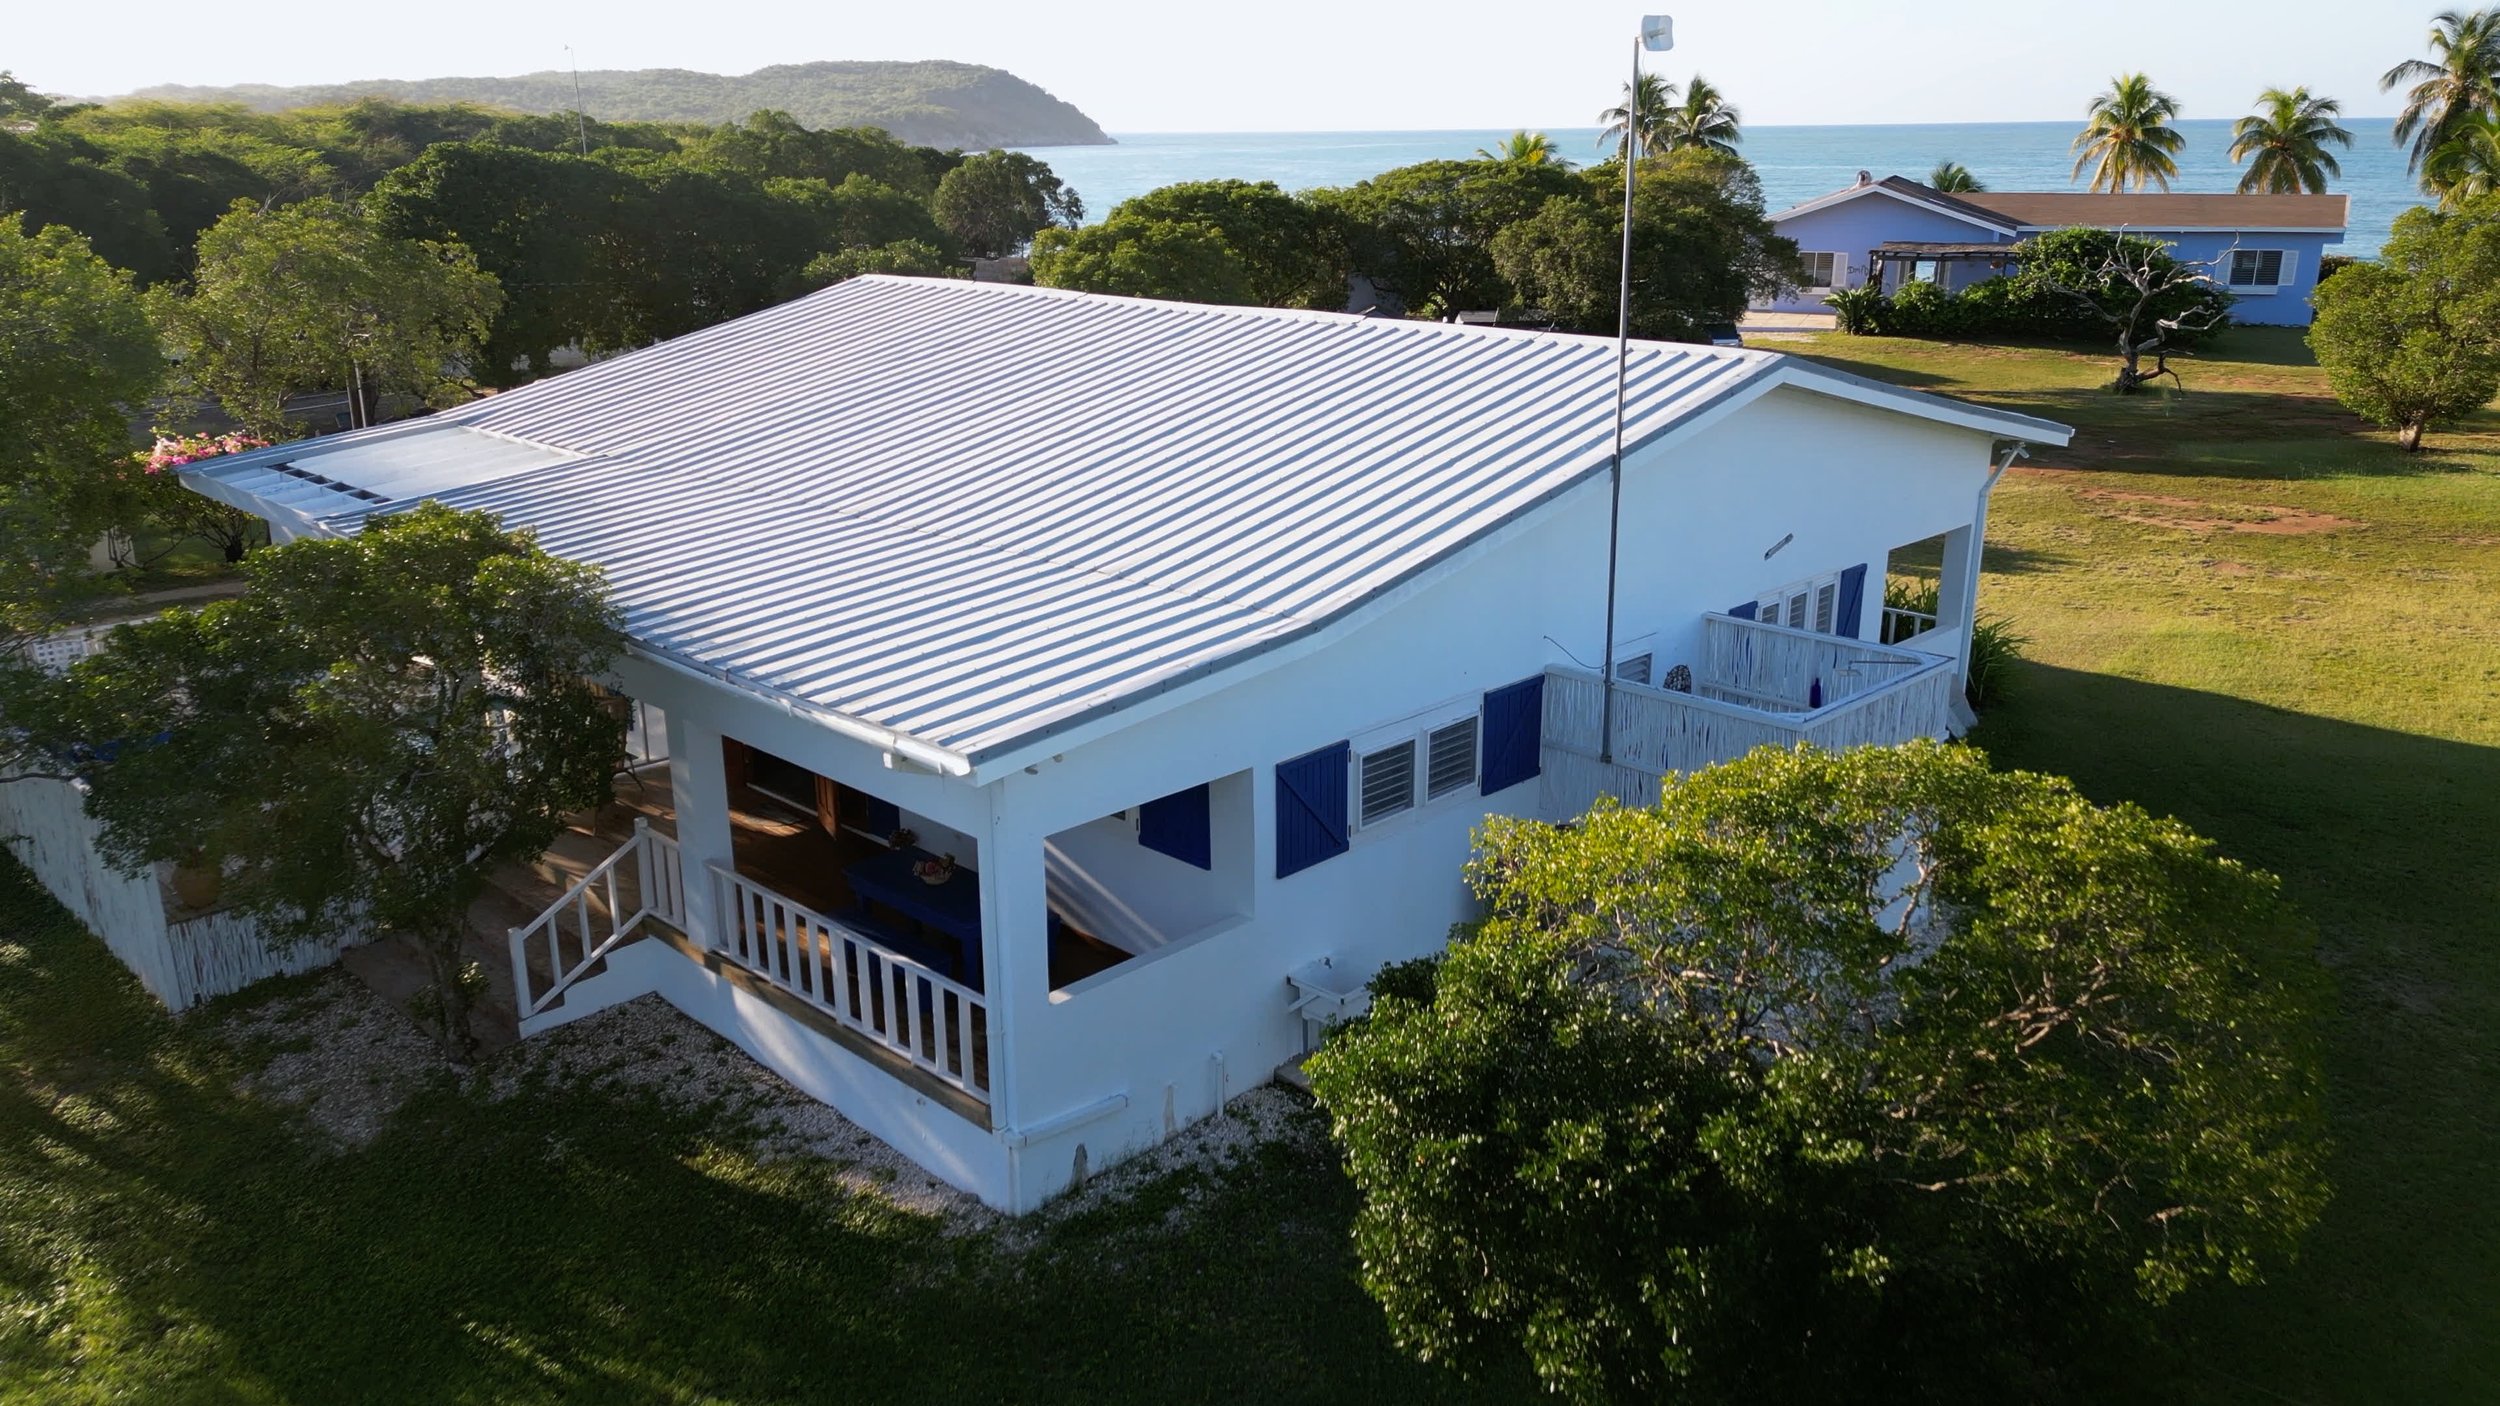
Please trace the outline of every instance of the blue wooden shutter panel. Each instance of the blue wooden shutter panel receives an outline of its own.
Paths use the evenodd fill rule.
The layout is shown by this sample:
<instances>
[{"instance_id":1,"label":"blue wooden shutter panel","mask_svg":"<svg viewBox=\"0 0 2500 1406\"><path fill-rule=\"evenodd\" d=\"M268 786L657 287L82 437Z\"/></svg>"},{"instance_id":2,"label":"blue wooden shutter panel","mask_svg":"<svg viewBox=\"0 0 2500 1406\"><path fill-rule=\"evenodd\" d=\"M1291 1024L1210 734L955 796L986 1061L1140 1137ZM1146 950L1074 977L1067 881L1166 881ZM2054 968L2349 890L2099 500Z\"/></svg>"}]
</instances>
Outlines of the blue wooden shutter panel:
<instances>
[{"instance_id":1,"label":"blue wooden shutter panel","mask_svg":"<svg viewBox=\"0 0 2500 1406\"><path fill-rule=\"evenodd\" d=\"M1738 605L1731 607L1726 613L1733 618L1745 620L1752 620L1756 618L1759 602L1750 600Z\"/></svg>"},{"instance_id":2,"label":"blue wooden shutter panel","mask_svg":"<svg viewBox=\"0 0 2500 1406\"><path fill-rule=\"evenodd\" d=\"M1542 674L1485 693L1482 708L1483 764L1480 773L1480 794L1488 796L1541 774L1542 697L1545 679Z\"/></svg>"},{"instance_id":3,"label":"blue wooden shutter panel","mask_svg":"<svg viewBox=\"0 0 2500 1406\"><path fill-rule=\"evenodd\" d=\"M1860 564L1847 568L1840 575L1835 616L1835 633L1844 637L1859 638L1859 622L1862 608L1868 564Z\"/></svg>"},{"instance_id":4,"label":"blue wooden shutter panel","mask_svg":"<svg viewBox=\"0 0 2500 1406\"><path fill-rule=\"evenodd\" d=\"M1211 810L1209 785L1202 784L1144 803L1140 809L1138 839L1145 847L1203 869L1211 870Z\"/></svg>"},{"instance_id":5,"label":"blue wooden shutter panel","mask_svg":"<svg viewBox=\"0 0 2500 1406\"><path fill-rule=\"evenodd\" d=\"M1276 875L1280 879L1347 851L1350 742L1341 741L1276 765Z\"/></svg>"}]
</instances>

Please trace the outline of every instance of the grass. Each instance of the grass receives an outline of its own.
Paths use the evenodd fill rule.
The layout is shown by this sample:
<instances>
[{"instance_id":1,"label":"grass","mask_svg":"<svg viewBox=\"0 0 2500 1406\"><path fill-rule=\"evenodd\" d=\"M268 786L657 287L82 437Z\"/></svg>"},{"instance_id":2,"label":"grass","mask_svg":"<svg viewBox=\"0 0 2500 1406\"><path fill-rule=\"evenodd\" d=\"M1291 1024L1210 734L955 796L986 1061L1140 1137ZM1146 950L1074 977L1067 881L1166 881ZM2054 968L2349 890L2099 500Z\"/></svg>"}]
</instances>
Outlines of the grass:
<instances>
[{"instance_id":1,"label":"grass","mask_svg":"<svg viewBox=\"0 0 2500 1406\"><path fill-rule=\"evenodd\" d=\"M527 1095L498 1104L448 1080L403 1109L374 1146L340 1154L232 1084L251 1057L157 1011L103 951L0 861L0 1401L1069 1400L1444 1401L1469 1390L1396 1354L1353 1277L1347 1184L1325 1161L1282 1154L1203 1187L1176 1183L1054 1226L1021 1255L981 1237L957 1240L842 1190L821 1167L757 1164L718 1119L612 1094ZM2244 1402L2483 1401L2500 1394L2500 1044L2500 417L2485 417L2410 459L2336 409L2293 335L2240 331L2183 369L2187 392L2121 399L2097 392L2107 360L2063 352L1827 337L1798 348L1868 373L2062 419L2083 432L1999 486L1985 604L2032 638L2033 660L1979 734L2002 762L2071 774L2094 796L2174 814L2278 874L2315 921L2340 990L2326 1031L2340 1193L2301 1261L2260 1288L2199 1294L2122 1370L2130 1397ZM1485 1400L1531 1396L1516 1380L1482 1389ZM1165 1215L1199 1192L1177 1230Z\"/></svg>"}]
</instances>

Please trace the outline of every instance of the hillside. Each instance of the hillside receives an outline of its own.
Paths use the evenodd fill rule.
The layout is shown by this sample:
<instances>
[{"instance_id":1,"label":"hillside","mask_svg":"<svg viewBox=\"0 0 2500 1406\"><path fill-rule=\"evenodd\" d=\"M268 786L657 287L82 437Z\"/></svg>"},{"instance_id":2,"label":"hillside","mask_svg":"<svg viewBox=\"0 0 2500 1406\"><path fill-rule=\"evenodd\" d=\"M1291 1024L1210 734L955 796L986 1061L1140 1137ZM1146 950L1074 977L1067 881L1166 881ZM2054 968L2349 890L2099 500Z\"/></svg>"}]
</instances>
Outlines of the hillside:
<instances>
[{"instance_id":1,"label":"hillside","mask_svg":"<svg viewBox=\"0 0 2500 1406\"><path fill-rule=\"evenodd\" d=\"M671 69L585 71L579 75L581 104L591 116L608 121L680 121L716 123L740 119L759 109L782 109L808 127L877 126L910 143L959 148L1107 144L1112 140L1082 111L1002 69L945 61L914 62L819 62L768 67L740 77ZM190 102L238 102L263 111L342 103L375 96L410 102L472 102L538 113L571 110L575 104L573 73L546 71L512 77L454 77L418 80L374 80L294 87L161 85L128 96Z\"/></svg>"}]
</instances>

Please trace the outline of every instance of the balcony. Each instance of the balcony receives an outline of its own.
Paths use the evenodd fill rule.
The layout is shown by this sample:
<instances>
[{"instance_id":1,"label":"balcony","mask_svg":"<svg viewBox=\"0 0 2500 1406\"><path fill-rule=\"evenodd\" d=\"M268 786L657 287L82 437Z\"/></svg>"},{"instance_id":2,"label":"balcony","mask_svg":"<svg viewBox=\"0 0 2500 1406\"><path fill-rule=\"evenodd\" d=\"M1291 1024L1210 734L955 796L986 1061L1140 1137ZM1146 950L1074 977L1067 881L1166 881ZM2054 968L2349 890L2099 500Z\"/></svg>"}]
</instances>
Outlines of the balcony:
<instances>
[{"instance_id":1,"label":"balcony","mask_svg":"<svg viewBox=\"0 0 2500 1406\"><path fill-rule=\"evenodd\" d=\"M1542 813L1555 820L1581 815L1601 794L1644 805L1654 798L1663 777L1734 759L1760 746L1809 744L1828 750L1947 736L1960 673L1956 660L1907 648L1833 636L1713 613L1704 617L1698 657L1689 666L1690 692L1617 681L1613 691L1611 760L1599 760L1605 688L1595 673L1558 667L1547 670L1543 712Z\"/></svg>"}]
</instances>

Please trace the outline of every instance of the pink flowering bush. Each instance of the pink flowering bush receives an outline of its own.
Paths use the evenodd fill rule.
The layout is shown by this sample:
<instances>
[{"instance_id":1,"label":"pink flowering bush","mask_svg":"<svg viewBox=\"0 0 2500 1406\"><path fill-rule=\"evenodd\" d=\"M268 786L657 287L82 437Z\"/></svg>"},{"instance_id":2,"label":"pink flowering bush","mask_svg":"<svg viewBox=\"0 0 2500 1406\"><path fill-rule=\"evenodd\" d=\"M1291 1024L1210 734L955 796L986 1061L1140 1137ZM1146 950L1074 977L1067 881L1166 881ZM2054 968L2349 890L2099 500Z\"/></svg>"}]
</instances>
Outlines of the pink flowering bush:
<instances>
[{"instance_id":1,"label":"pink flowering bush","mask_svg":"<svg viewBox=\"0 0 2500 1406\"><path fill-rule=\"evenodd\" d=\"M271 441L242 433L230 433L225 435L206 434L182 436L159 435L151 449L142 456L142 465L149 474L159 474L201 460L267 446Z\"/></svg>"}]
</instances>

